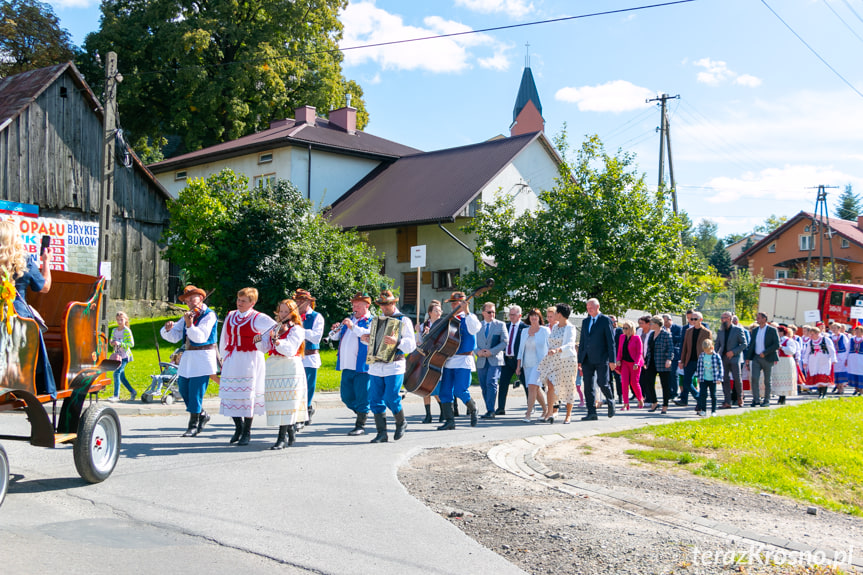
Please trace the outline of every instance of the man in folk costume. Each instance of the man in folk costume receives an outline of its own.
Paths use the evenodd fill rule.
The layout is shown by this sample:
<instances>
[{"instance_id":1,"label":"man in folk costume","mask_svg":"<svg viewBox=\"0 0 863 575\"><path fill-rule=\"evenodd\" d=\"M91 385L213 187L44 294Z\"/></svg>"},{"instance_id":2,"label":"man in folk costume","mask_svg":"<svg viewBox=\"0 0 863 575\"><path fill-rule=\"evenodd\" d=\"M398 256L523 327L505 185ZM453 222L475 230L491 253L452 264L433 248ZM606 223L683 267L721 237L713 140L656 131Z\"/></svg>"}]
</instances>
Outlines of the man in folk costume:
<instances>
[{"instance_id":1,"label":"man in folk costume","mask_svg":"<svg viewBox=\"0 0 863 575\"><path fill-rule=\"evenodd\" d=\"M321 364L319 352L321 340L324 332L325 320L323 316L314 310L316 299L307 290L299 289L294 292L292 299L297 303L300 315L303 321L303 327L305 331L305 348L303 362L307 380L308 419L304 424L310 424L315 411L312 404L316 386L317 374Z\"/></svg>"},{"instance_id":2,"label":"man in folk costume","mask_svg":"<svg viewBox=\"0 0 863 575\"><path fill-rule=\"evenodd\" d=\"M272 318L253 309L258 299L258 291L254 288L244 288L237 293L236 310L230 312L224 322L220 344L220 351L222 358L222 372L220 382L220 413L234 419L235 432L230 441L242 446L250 444L250 432L254 415L265 415L265 355L258 348L255 341L256 337L272 329L276 322Z\"/></svg>"},{"instance_id":3,"label":"man in folk costume","mask_svg":"<svg viewBox=\"0 0 863 575\"><path fill-rule=\"evenodd\" d=\"M373 319L368 310L373 300L366 293L356 293L351 300L353 314L341 322L334 324L328 336L331 341L339 341L336 369L341 371L340 392L343 403L357 415L354 429L347 435L356 436L365 434L365 425L369 409L369 366L367 362L368 345L361 341L362 336L369 334L370 323Z\"/></svg>"},{"instance_id":4,"label":"man in folk costume","mask_svg":"<svg viewBox=\"0 0 863 575\"><path fill-rule=\"evenodd\" d=\"M210 377L218 372L218 348L217 344L218 324L216 313L203 302L207 295L204 290L188 284L178 299L187 305L189 310L179 322L168 321L161 330L162 338L172 343L184 342L185 350L181 357L178 369L178 386L190 416L188 427L182 437L193 437L199 434L210 419L210 415L203 410L202 403Z\"/></svg>"},{"instance_id":5,"label":"man in folk costume","mask_svg":"<svg viewBox=\"0 0 863 575\"><path fill-rule=\"evenodd\" d=\"M387 407L394 414L396 426L393 440L399 440L404 434L407 426L401 402L400 390L403 383L406 366L405 356L417 348L412 323L408 317L401 314L396 306L398 299L388 290L384 290L376 302L382 313L381 317L374 319L377 323L376 328L375 341L371 341L371 333L362 336L361 341L372 348L373 353L377 354L383 344L389 346L396 346L395 354L390 361L375 361L369 365L370 380L369 391L370 408L374 416L377 434L371 443L388 442L386 414ZM381 332L384 328L383 319L391 318L401 322L399 337Z\"/></svg>"},{"instance_id":6,"label":"man in folk costume","mask_svg":"<svg viewBox=\"0 0 863 575\"><path fill-rule=\"evenodd\" d=\"M477 426L477 408L469 393L471 373L476 370L473 355L476 345L476 335L482 327L481 323L476 316L467 312L468 303L464 292L457 291L452 293L448 301L456 313L454 317L459 321L460 344L455 355L451 357L445 362L441 377L439 395L445 420L443 425L439 426L437 430L448 430L455 429L455 420L453 404L456 397L461 399L466 404L471 420L471 426Z\"/></svg>"}]
</instances>

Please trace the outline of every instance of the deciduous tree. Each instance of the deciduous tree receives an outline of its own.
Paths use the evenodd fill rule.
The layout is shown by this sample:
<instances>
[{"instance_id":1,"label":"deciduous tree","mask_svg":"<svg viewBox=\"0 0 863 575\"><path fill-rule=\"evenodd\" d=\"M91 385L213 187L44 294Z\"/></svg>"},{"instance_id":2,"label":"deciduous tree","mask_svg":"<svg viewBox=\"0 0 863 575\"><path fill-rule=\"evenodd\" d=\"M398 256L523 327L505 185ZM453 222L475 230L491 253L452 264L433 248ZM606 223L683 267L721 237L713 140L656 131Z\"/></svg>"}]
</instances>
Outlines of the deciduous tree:
<instances>
[{"instance_id":1,"label":"deciduous tree","mask_svg":"<svg viewBox=\"0 0 863 575\"><path fill-rule=\"evenodd\" d=\"M247 178L226 169L205 179L192 179L169 206L171 221L164 238L168 243L167 256L185 270L190 282L216 291L211 298L212 304L224 310L233 308L236 292L243 287L256 287L260 293L259 310L268 313L274 309L276 303L298 288L307 289L317 297L319 309L330 319L337 319L348 312L350 296L360 290L373 291L390 281L379 274L380 264L373 249L356 232L344 232L324 220L289 182L280 179L274 186L249 188Z\"/></svg>"},{"instance_id":2,"label":"deciduous tree","mask_svg":"<svg viewBox=\"0 0 863 575\"><path fill-rule=\"evenodd\" d=\"M76 49L68 32L60 27L58 19L50 5L36 0L11 0L0 3L0 78L27 71L73 60L76 54Z\"/></svg>"},{"instance_id":3,"label":"deciduous tree","mask_svg":"<svg viewBox=\"0 0 863 575\"><path fill-rule=\"evenodd\" d=\"M692 303L700 288L700 279L705 270L695 252L681 244L680 237L685 224L670 211L664 191L651 192L636 172L633 156L623 153L613 156L607 154L599 138L595 136L586 139L571 166L565 159L556 185L552 190L540 192L541 207L518 215L509 196L502 196L489 205L481 205L476 216L464 229L477 237L476 261L478 272L462 279L466 288L478 285L485 276L493 276L497 282L489 297L492 301L542 307L557 302L573 302L577 309L584 310L587 298L598 297L605 310L618 312L630 308L649 310L678 310ZM566 158L567 146L565 133L555 139L561 154ZM486 258L492 258L494 265L487 264Z\"/></svg>"},{"instance_id":4,"label":"deciduous tree","mask_svg":"<svg viewBox=\"0 0 863 575\"><path fill-rule=\"evenodd\" d=\"M136 146L159 141L162 137L174 135L183 138L181 150L190 151L239 137L266 128L271 120L292 117L294 108L308 104L324 111L344 106L346 93L352 94L352 105L358 109L357 124L360 129L368 122L360 85L341 76L342 55L337 48L342 29L337 13L346 6L348 0L249 0L241 2L230 0L104 0L101 5L102 17L99 31L89 34L84 43L86 54L80 65L90 84L101 85L103 72L94 63L95 52L117 51L118 66L125 80L117 94L122 124Z\"/></svg>"}]
</instances>

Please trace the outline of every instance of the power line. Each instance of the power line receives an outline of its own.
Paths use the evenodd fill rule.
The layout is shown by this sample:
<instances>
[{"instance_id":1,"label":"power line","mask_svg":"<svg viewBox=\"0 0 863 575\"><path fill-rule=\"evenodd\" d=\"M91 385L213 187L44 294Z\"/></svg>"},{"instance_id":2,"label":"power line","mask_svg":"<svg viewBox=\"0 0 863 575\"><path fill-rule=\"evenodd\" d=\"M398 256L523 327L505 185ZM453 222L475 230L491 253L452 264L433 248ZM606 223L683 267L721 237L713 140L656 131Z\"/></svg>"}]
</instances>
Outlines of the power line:
<instances>
[{"instance_id":1,"label":"power line","mask_svg":"<svg viewBox=\"0 0 863 575\"><path fill-rule=\"evenodd\" d=\"M848 29L857 39L863 42L863 37L860 36L842 17L829 3L828 0L823 0L823 2L828 8Z\"/></svg>"},{"instance_id":2,"label":"power line","mask_svg":"<svg viewBox=\"0 0 863 575\"><path fill-rule=\"evenodd\" d=\"M813 48L775 11L767 4L766 0L760 0L776 18L780 20L793 35L802 43L826 66L839 78L856 93L863 98L863 92L860 91L834 68Z\"/></svg>"},{"instance_id":3,"label":"power line","mask_svg":"<svg viewBox=\"0 0 863 575\"><path fill-rule=\"evenodd\" d=\"M288 55L227 62L214 65L220 67L237 64L264 62L289 58L308 56L395 45L414 42L455 37L481 33L493 32L524 27L561 22L600 16L604 16L637 11L693 2L697 0L675 0L667 2L633 7L557 18L523 23L443 34L368 44L346 47L342 47ZM201 65L177 66L172 71L201 68ZM148 72L140 72L136 75L159 74L165 71L150 71Z\"/></svg>"},{"instance_id":4,"label":"power line","mask_svg":"<svg viewBox=\"0 0 863 575\"><path fill-rule=\"evenodd\" d=\"M850 11L862 22L863 22L863 17L861 17L859 13L854 9L848 1L849 0L843 0L843 2Z\"/></svg>"}]
</instances>

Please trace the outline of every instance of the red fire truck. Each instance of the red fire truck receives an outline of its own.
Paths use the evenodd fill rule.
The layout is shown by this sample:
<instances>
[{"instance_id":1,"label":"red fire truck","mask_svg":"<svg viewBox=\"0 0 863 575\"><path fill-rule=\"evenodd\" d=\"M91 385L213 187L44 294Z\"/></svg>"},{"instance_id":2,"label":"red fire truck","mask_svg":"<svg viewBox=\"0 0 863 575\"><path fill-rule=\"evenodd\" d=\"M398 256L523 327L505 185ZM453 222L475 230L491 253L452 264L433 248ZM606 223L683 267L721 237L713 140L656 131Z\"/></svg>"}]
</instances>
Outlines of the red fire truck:
<instances>
[{"instance_id":1,"label":"red fire truck","mask_svg":"<svg viewBox=\"0 0 863 575\"><path fill-rule=\"evenodd\" d=\"M834 283L790 278L786 279L766 281L760 284L759 311L765 312L771 320L780 323L802 325L815 322L813 312L817 311L820 320L826 323L829 319L850 325L857 325L858 317L863 319L863 285ZM855 307L860 309L860 316L851 312Z\"/></svg>"}]
</instances>

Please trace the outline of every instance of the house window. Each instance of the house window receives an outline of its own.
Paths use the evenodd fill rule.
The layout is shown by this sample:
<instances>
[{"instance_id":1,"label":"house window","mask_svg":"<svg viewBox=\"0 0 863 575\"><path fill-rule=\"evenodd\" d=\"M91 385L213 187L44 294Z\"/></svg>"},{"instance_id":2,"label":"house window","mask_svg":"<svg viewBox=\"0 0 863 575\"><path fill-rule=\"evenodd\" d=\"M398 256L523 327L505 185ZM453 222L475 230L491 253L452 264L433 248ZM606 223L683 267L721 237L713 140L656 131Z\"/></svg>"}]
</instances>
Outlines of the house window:
<instances>
[{"instance_id":1,"label":"house window","mask_svg":"<svg viewBox=\"0 0 863 575\"><path fill-rule=\"evenodd\" d=\"M441 270L433 272L432 279L432 285L433 289L442 290L450 290L454 288L456 280L459 276L459 269L455 269Z\"/></svg>"},{"instance_id":2,"label":"house window","mask_svg":"<svg viewBox=\"0 0 863 575\"><path fill-rule=\"evenodd\" d=\"M804 232L808 232L807 233L811 231L810 226L809 227L808 225L804 227Z\"/></svg>"},{"instance_id":3,"label":"house window","mask_svg":"<svg viewBox=\"0 0 863 575\"><path fill-rule=\"evenodd\" d=\"M841 238L840 241L840 248L849 248L850 246L850 242L845 238Z\"/></svg>"},{"instance_id":4,"label":"house window","mask_svg":"<svg viewBox=\"0 0 863 575\"><path fill-rule=\"evenodd\" d=\"M768 250L769 253L775 253L776 251L776 243L774 242L769 245Z\"/></svg>"},{"instance_id":5,"label":"house window","mask_svg":"<svg viewBox=\"0 0 863 575\"><path fill-rule=\"evenodd\" d=\"M253 186L257 188L261 188L269 186L271 187L275 185L276 181L276 173L271 173L257 176L253 177Z\"/></svg>"},{"instance_id":6,"label":"house window","mask_svg":"<svg viewBox=\"0 0 863 575\"><path fill-rule=\"evenodd\" d=\"M789 271L786 269L776 269L775 272L775 278L778 279L785 279L789 277Z\"/></svg>"},{"instance_id":7,"label":"house window","mask_svg":"<svg viewBox=\"0 0 863 575\"><path fill-rule=\"evenodd\" d=\"M263 153L259 155L258 160L258 164L262 164L272 162L273 160L273 155L270 151L269 153Z\"/></svg>"},{"instance_id":8,"label":"house window","mask_svg":"<svg viewBox=\"0 0 863 575\"><path fill-rule=\"evenodd\" d=\"M813 237L809 235L801 235L798 237L799 241L799 247L800 251L812 251L814 244Z\"/></svg>"},{"instance_id":9,"label":"house window","mask_svg":"<svg viewBox=\"0 0 863 575\"><path fill-rule=\"evenodd\" d=\"M179 181L184 180L187 178L187 172L185 171L177 171L179 172L175 172L175 181Z\"/></svg>"},{"instance_id":10,"label":"house window","mask_svg":"<svg viewBox=\"0 0 863 575\"><path fill-rule=\"evenodd\" d=\"M415 226L396 228L397 250L397 262L402 263L410 262L410 248L417 245L417 227Z\"/></svg>"}]
</instances>

